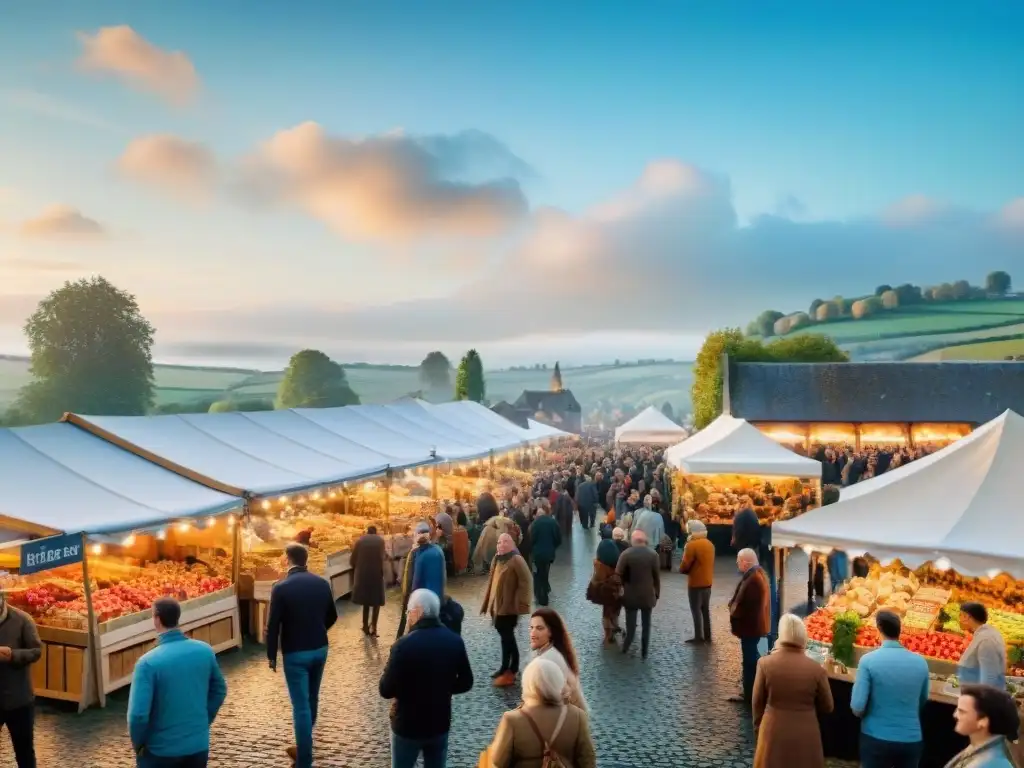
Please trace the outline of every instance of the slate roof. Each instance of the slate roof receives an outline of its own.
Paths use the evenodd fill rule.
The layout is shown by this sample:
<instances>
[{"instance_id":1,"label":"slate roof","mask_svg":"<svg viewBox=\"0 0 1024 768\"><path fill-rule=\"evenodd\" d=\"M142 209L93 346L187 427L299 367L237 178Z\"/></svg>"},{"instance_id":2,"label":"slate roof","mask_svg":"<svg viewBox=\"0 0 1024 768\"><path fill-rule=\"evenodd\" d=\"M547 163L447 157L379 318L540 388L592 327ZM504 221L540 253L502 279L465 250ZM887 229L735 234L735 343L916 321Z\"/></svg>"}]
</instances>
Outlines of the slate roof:
<instances>
[{"instance_id":1,"label":"slate roof","mask_svg":"<svg viewBox=\"0 0 1024 768\"><path fill-rule=\"evenodd\" d=\"M491 407L492 411L505 418L514 424L525 429L529 429L528 416L525 411L520 411L506 401L500 401Z\"/></svg>"},{"instance_id":2,"label":"slate roof","mask_svg":"<svg viewBox=\"0 0 1024 768\"><path fill-rule=\"evenodd\" d=\"M570 390L563 390L559 392L547 391L538 391L524 390L518 399L513 404L515 408L528 410L532 412L544 411L550 413L581 413L581 406Z\"/></svg>"},{"instance_id":3,"label":"slate roof","mask_svg":"<svg viewBox=\"0 0 1024 768\"><path fill-rule=\"evenodd\" d=\"M869 423L915 422L984 424L1009 408L1024 416L1024 363L1001 362L951 362L929 363L890 362L836 363L730 363L728 374L728 411L733 415L754 422Z\"/></svg>"}]
</instances>

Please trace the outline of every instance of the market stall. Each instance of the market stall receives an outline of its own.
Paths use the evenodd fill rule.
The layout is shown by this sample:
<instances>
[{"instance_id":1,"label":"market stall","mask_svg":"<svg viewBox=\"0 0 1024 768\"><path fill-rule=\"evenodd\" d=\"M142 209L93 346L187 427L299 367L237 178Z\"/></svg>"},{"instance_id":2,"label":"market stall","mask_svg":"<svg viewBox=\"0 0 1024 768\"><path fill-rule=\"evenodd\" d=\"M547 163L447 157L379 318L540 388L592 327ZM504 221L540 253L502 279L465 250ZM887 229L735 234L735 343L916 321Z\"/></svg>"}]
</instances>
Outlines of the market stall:
<instances>
[{"instance_id":1,"label":"market stall","mask_svg":"<svg viewBox=\"0 0 1024 768\"><path fill-rule=\"evenodd\" d=\"M871 563L868 575L836 586L827 606L808 617L809 636L828 650L824 658L841 700L848 700L850 684L861 656L881 643L872 621L878 610L890 610L903 617L904 646L927 657L933 677L931 715L948 729L958 686L956 666L969 640L959 622L959 605L969 600L987 605L991 624L1002 633L1007 644L1008 676L1010 688L1024 698L1024 517L1007 512L1017 495L1019 468L1024 457L1024 418L1009 411L939 452L843 492L839 502L803 516L773 525L773 541L780 547L801 547L811 554L840 550ZM944 750L929 746L928 765L944 764L954 746L946 738ZM835 755L849 758L854 742L840 733L833 739ZM926 730L938 731L937 723L926 723Z\"/></svg>"},{"instance_id":2,"label":"market stall","mask_svg":"<svg viewBox=\"0 0 1024 768\"><path fill-rule=\"evenodd\" d=\"M0 517L4 543L0 545L0 584L10 604L28 612L36 622L43 645L42 657L31 670L37 696L77 702L81 710L95 702L104 704L107 693L129 684L136 660L155 643L156 634L149 609L157 596L173 595L182 602L182 630L221 651L239 645L241 636L236 595L239 499L192 482L67 424L0 430L0 485L4 490L6 514Z\"/></svg>"},{"instance_id":3,"label":"market stall","mask_svg":"<svg viewBox=\"0 0 1024 768\"><path fill-rule=\"evenodd\" d=\"M615 430L615 442L620 443L655 445L673 445L686 438L688 434L684 428L675 423L654 406L649 406L637 415Z\"/></svg>"}]
</instances>

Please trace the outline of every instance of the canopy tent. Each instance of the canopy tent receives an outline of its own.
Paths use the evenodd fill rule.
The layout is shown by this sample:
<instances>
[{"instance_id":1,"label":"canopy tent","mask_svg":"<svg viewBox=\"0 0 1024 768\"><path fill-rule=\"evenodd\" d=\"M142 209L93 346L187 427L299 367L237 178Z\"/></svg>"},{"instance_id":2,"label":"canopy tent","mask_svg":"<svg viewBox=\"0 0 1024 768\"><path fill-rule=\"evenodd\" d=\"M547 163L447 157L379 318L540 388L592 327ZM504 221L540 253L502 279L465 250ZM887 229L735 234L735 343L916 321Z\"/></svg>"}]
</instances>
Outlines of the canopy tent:
<instances>
[{"instance_id":1,"label":"canopy tent","mask_svg":"<svg viewBox=\"0 0 1024 768\"><path fill-rule=\"evenodd\" d=\"M395 429L384 426L360 413L364 406L349 406L345 407L319 409L311 408L292 409L294 413L333 433L383 454L396 457L407 466L417 466L434 461L435 444L429 439L421 439L401 433Z\"/></svg>"},{"instance_id":2,"label":"canopy tent","mask_svg":"<svg viewBox=\"0 0 1024 768\"><path fill-rule=\"evenodd\" d=\"M84 416L67 413L65 420L99 437L199 483L232 495L264 495L297 491L382 474L388 467L379 457L369 452L363 464L350 463L339 456L321 452L274 431L240 412L215 414L186 414L148 417L142 416Z\"/></svg>"},{"instance_id":3,"label":"canopy tent","mask_svg":"<svg viewBox=\"0 0 1024 768\"><path fill-rule=\"evenodd\" d=\"M464 461L486 457L492 450L491 446L475 444L470 436L461 436L449 429L443 429L443 434L439 434L435 425L424 425L415 421L385 405L360 405L349 409L366 420L387 428L406 438L410 438L420 443L429 445L436 452L437 458L446 461Z\"/></svg>"},{"instance_id":4,"label":"canopy tent","mask_svg":"<svg viewBox=\"0 0 1024 768\"><path fill-rule=\"evenodd\" d=\"M471 440L473 445L486 448L490 452L505 452L520 446L522 441L509 435L501 435L489 434L478 429L475 425L462 422L453 421L448 412L433 411L416 400L407 398L384 406L386 408L408 420L445 438L457 441Z\"/></svg>"},{"instance_id":5,"label":"canopy tent","mask_svg":"<svg viewBox=\"0 0 1024 768\"><path fill-rule=\"evenodd\" d=\"M499 441L506 440L514 440L519 445L526 445L530 439L529 431L514 424L474 401L463 400L439 404L433 404L422 401L415 401L428 411L452 425ZM497 421L487 418L483 413L496 417Z\"/></svg>"},{"instance_id":6,"label":"canopy tent","mask_svg":"<svg viewBox=\"0 0 1024 768\"><path fill-rule=\"evenodd\" d=\"M62 533L103 534L148 527L172 520L218 515L240 506L239 499L193 482L69 424L57 423L38 426L0 430L0 487L2 491L0 528L40 535Z\"/></svg>"},{"instance_id":7,"label":"canopy tent","mask_svg":"<svg viewBox=\"0 0 1024 768\"><path fill-rule=\"evenodd\" d=\"M572 434L546 424L528 418L527 421L529 428L529 432L534 435L533 441L537 442L560 438L573 436Z\"/></svg>"},{"instance_id":8,"label":"canopy tent","mask_svg":"<svg viewBox=\"0 0 1024 768\"><path fill-rule=\"evenodd\" d=\"M632 443L673 445L686 438L688 433L684 428L678 425L653 406L649 406L636 416L615 430L615 441L622 443Z\"/></svg>"},{"instance_id":9,"label":"canopy tent","mask_svg":"<svg viewBox=\"0 0 1024 768\"><path fill-rule=\"evenodd\" d=\"M968 576L990 576L1003 571L1024 580L1024 518L1013 507L1019 492L1020 467L1024 461L1024 418L1010 410L974 432L934 454L864 483L866 491L842 495L839 502L773 525L773 543L782 546L801 546L824 549L841 548L853 555L868 553L881 560L897 558L911 568L930 561Z\"/></svg>"},{"instance_id":10,"label":"canopy tent","mask_svg":"<svg viewBox=\"0 0 1024 768\"><path fill-rule=\"evenodd\" d=\"M795 454L744 420L724 414L707 427L684 441L669 448L665 454L666 462L688 473L712 475L742 475L768 477L821 478L821 462Z\"/></svg>"}]
</instances>

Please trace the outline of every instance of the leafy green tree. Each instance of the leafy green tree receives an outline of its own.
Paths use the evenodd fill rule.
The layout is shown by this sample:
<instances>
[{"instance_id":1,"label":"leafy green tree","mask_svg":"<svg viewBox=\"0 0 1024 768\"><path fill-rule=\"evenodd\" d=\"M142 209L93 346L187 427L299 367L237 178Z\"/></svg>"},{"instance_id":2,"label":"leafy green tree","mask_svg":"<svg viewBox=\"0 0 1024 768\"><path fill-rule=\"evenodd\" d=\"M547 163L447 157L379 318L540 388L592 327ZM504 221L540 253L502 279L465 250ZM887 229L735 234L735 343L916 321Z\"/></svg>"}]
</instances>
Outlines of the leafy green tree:
<instances>
[{"instance_id":1,"label":"leafy green tree","mask_svg":"<svg viewBox=\"0 0 1024 768\"><path fill-rule=\"evenodd\" d=\"M313 408L335 407L359 404L359 397L349 386L344 370L341 365L331 360L322 351L306 349L292 356L278 390L275 408L282 409L304 407Z\"/></svg>"},{"instance_id":2,"label":"leafy green tree","mask_svg":"<svg viewBox=\"0 0 1024 768\"><path fill-rule=\"evenodd\" d=\"M661 410L662 414L672 421L676 421L675 420L674 410L670 402L667 401L662 404Z\"/></svg>"},{"instance_id":3,"label":"leafy green tree","mask_svg":"<svg viewBox=\"0 0 1024 768\"><path fill-rule=\"evenodd\" d=\"M451 378L451 364L448 358L440 351L431 351L420 364L419 376L421 384L428 389L450 389L452 385Z\"/></svg>"},{"instance_id":4,"label":"leafy green tree","mask_svg":"<svg viewBox=\"0 0 1024 768\"><path fill-rule=\"evenodd\" d=\"M889 284L883 284L876 287L874 295L880 297L885 293L894 289Z\"/></svg>"},{"instance_id":5,"label":"leafy green tree","mask_svg":"<svg viewBox=\"0 0 1024 768\"><path fill-rule=\"evenodd\" d=\"M900 304L898 291L894 290L888 290L882 294L881 299L883 308L889 310L898 308Z\"/></svg>"},{"instance_id":6,"label":"leafy green tree","mask_svg":"<svg viewBox=\"0 0 1024 768\"><path fill-rule=\"evenodd\" d=\"M953 285L949 283L944 283L929 290L933 301L938 302L947 302L955 300L955 291Z\"/></svg>"},{"instance_id":7,"label":"leafy green tree","mask_svg":"<svg viewBox=\"0 0 1024 768\"><path fill-rule=\"evenodd\" d=\"M774 310L765 310L759 314L753 323L757 330L756 334L764 338L773 336L776 332L774 329L777 321L784 317L784 313Z\"/></svg>"},{"instance_id":8,"label":"leafy green tree","mask_svg":"<svg viewBox=\"0 0 1024 768\"><path fill-rule=\"evenodd\" d=\"M837 307L840 317L848 317L851 313L853 300L837 295L832 299L832 303Z\"/></svg>"},{"instance_id":9,"label":"leafy green tree","mask_svg":"<svg viewBox=\"0 0 1024 768\"><path fill-rule=\"evenodd\" d=\"M834 301L824 302L817 307L815 318L818 322L822 322L837 319L841 316L841 309Z\"/></svg>"},{"instance_id":10,"label":"leafy green tree","mask_svg":"<svg viewBox=\"0 0 1024 768\"><path fill-rule=\"evenodd\" d=\"M894 289L898 297L898 302L899 306L904 307L919 304L923 301L923 293L921 287L905 283L898 286Z\"/></svg>"},{"instance_id":11,"label":"leafy green tree","mask_svg":"<svg viewBox=\"0 0 1024 768\"><path fill-rule=\"evenodd\" d=\"M772 333L766 335L764 334L759 334L764 338L768 338L772 336L783 336L791 330L792 326L792 321L790 316L784 316L775 320L772 330Z\"/></svg>"},{"instance_id":12,"label":"leafy green tree","mask_svg":"<svg viewBox=\"0 0 1024 768\"><path fill-rule=\"evenodd\" d=\"M254 412L265 411L274 409L274 402L268 398L242 398L234 401L235 409L240 412ZM358 397L353 391L353 395L356 396L357 402L351 404L358 404Z\"/></svg>"},{"instance_id":13,"label":"leafy green tree","mask_svg":"<svg viewBox=\"0 0 1024 768\"><path fill-rule=\"evenodd\" d=\"M722 413L723 382L720 367L722 354L727 353L734 362L847 362L848 357L831 338L818 334L802 334L778 338L765 345L758 340L744 337L737 328L714 331L709 334L697 355L694 366L694 381L691 389L694 423L698 429L703 429Z\"/></svg>"},{"instance_id":14,"label":"leafy green tree","mask_svg":"<svg viewBox=\"0 0 1024 768\"><path fill-rule=\"evenodd\" d=\"M957 280L952 286L953 299L959 301L971 298L972 294L972 289L968 281L964 280Z\"/></svg>"},{"instance_id":15,"label":"leafy green tree","mask_svg":"<svg viewBox=\"0 0 1024 768\"><path fill-rule=\"evenodd\" d=\"M41 301L24 328L31 351L31 372L33 379L19 394L18 408L28 421L35 423L56 420L66 411L97 415L144 415L152 405L154 377L151 352L154 328L142 315L134 296L117 288L101 276L66 283Z\"/></svg>"},{"instance_id":16,"label":"leafy green tree","mask_svg":"<svg viewBox=\"0 0 1024 768\"><path fill-rule=\"evenodd\" d=\"M559 362L556 361L550 384L550 388L552 392L563 392L563 382Z\"/></svg>"},{"instance_id":17,"label":"leafy green tree","mask_svg":"<svg viewBox=\"0 0 1024 768\"><path fill-rule=\"evenodd\" d=\"M884 307L881 299L877 296L872 296L867 298L856 301L852 307L852 316L856 319L862 319L877 314L882 311Z\"/></svg>"},{"instance_id":18,"label":"leafy green tree","mask_svg":"<svg viewBox=\"0 0 1024 768\"><path fill-rule=\"evenodd\" d=\"M485 384L482 360L475 349L470 349L462 359L457 372L455 388L455 400L470 400L476 402L482 402L485 396Z\"/></svg>"},{"instance_id":19,"label":"leafy green tree","mask_svg":"<svg viewBox=\"0 0 1024 768\"><path fill-rule=\"evenodd\" d=\"M808 312L809 318L817 318L818 309L826 302L819 298L815 298L811 303Z\"/></svg>"},{"instance_id":20,"label":"leafy green tree","mask_svg":"<svg viewBox=\"0 0 1024 768\"><path fill-rule=\"evenodd\" d=\"M1003 296L1010 292L1012 286L1010 275L1004 271L993 271L986 276L985 289L988 294Z\"/></svg>"},{"instance_id":21,"label":"leafy green tree","mask_svg":"<svg viewBox=\"0 0 1024 768\"><path fill-rule=\"evenodd\" d=\"M208 412L212 414L217 413L224 413L237 411L237 404L231 398L214 402L209 408Z\"/></svg>"}]
</instances>

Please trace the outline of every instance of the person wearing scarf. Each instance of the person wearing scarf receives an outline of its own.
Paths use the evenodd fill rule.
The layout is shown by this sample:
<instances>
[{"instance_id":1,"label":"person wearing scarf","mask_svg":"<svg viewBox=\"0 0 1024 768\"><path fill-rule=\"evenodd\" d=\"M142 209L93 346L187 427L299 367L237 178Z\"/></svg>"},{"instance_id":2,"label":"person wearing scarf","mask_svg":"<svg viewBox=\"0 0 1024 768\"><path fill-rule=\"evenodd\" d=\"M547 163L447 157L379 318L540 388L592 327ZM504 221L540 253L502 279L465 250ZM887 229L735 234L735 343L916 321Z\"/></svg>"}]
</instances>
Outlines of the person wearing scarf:
<instances>
[{"instance_id":1,"label":"person wearing scarf","mask_svg":"<svg viewBox=\"0 0 1024 768\"><path fill-rule=\"evenodd\" d=\"M601 530L601 541L597 548L593 575L588 585L586 595L588 600L602 607L602 623L604 631L604 644L612 644L615 635L621 631L619 620L621 609L622 582L615 569L622 551L612 536L612 531L605 526ZM621 533L622 529L614 529Z\"/></svg>"},{"instance_id":2,"label":"person wearing scarf","mask_svg":"<svg viewBox=\"0 0 1024 768\"><path fill-rule=\"evenodd\" d=\"M481 614L490 615L501 640L502 660L498 671L491 675L496 687L507 687L514 684L519 670L520 655L514 632L520 616L530 614L532 590L532 577L529 567L519 552L512 537L504 532L498 538L496 554L492 563L491 571L481 608Z\"/></svg>"}]
</instances>

